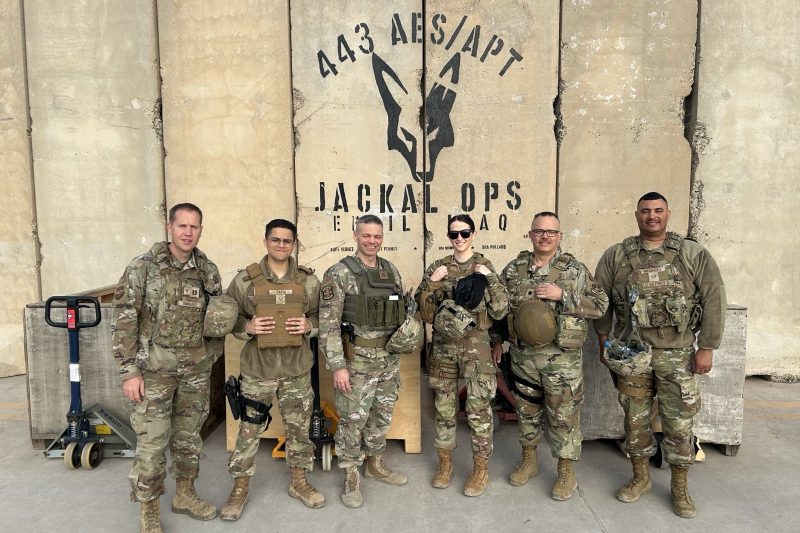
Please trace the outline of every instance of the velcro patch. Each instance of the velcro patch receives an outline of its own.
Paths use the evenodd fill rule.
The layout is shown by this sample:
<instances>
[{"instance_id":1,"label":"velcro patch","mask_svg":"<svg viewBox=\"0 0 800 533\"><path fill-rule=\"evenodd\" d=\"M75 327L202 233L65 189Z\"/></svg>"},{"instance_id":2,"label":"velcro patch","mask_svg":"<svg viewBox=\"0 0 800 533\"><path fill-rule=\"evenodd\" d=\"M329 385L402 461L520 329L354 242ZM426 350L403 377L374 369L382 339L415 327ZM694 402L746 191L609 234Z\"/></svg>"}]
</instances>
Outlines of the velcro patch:
<instances>
[{"instance_id":1,"label":"velcro patch","mask_svg":"<svg viewBox=\"0 0 800 533\"><path fill-rule=\"evenodd\" d=\"M119 300L124 296L125 292L125 288L123 284L120 284L116 287L114 295L114 299Z\"/></svg>"},{"instance_id":2,"label":"velcro patch","mask_svg":"<svg viewBox=\"0 0 800 533\"><path fill-rule=\"evenodd\" d=\"M334 296L334 291L332 286L328 285L321 287L321 296L323 300L329 300L333 298Z\"/></svg>"}]
</instances>

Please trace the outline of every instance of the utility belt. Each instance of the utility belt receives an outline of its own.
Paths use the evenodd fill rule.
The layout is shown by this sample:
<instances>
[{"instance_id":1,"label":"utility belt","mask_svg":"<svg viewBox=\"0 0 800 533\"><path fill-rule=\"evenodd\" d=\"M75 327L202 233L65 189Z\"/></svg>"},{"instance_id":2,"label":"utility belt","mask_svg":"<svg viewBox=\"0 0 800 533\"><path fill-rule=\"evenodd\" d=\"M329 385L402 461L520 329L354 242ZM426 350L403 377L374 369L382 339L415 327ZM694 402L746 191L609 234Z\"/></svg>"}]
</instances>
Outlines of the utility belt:
<instances>
[{"instance_id":1,"label":"utility belt","mask_svg":"<svg viewBox=\"0 0 800 533\"><path fill-rule=\"evenodd\" d=\"M253 424L260 425L266 421L265 431L272 420L270 412L273 403L266 404L246 397L241 393L241 377L238 379L230 375L224 386L224 390L234 419ZM256 411L256 415L252 417L247 414L247 406Z\"/></svg>"},{"instance_id":2,"label":"utility belt","mask_svg":"<svg viewBox=\"0 0 800 533\"><path fill-rule=\"evenodd\" d=\"M341 334L344 356L347 361L352 361L354 356L356 346L367 348L372 348L383 349L388 342L391 336L381 337L370 339L361 337L355 334L354 327L348 323L343 323L341 329Z\"/></svg>"}]
</instances>

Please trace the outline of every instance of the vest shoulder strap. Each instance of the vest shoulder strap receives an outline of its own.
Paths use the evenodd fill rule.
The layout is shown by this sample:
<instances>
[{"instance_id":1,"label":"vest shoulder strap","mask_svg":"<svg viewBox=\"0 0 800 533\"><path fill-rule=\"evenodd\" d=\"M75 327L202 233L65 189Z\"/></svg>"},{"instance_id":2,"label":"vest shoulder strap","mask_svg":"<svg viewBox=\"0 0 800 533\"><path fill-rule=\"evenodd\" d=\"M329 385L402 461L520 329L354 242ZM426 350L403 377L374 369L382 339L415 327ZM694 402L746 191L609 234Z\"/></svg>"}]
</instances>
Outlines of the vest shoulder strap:
<instances>
[{"instance_id":1,"label":"vest shoulder strap","mask_svg":"<svg viewBox=\"0 0 800 533\"><path fill-rule=\"evenodd\" d=\"M260 296L262 295L266 295L267 291L267 283L259 264L257 263L249 264L246 269L251 281L253 282L255 294Z\"/></svg>"},{"instance_id":2,"label":"vest shoulder strap","mask_svg":"<svg viewBox=\"0 0 800 533\"><path fill-rule=\"evenodd\" d=\"M489 261L483 254L478 252L474 252L474 264L477 264L484 265L489 263Z\"/></svg>"},{"instance_id":3,"label":"vest shoulder strap","mask_svg":"<svg viewBox=\"0 0 800 533\"><path fill-rule=\"evenodd\" d=\"M519 279L527 279L531 264L531 254L526 251L521 251L515 260L515 264L517 273Z\"/></svg>"},{"instance_id":4,"label":"vest shoulder strap","mask_svg":"<svg viewBox=\"0 0 800 533\"><path fill-rule=\"evenodd\" d=\"M339 261L343 264L354 274L358 277L364 273L364 270L357 259L353 256L345 256Z\"/></svg>"},{"instance_id":5,"label":"vest shoulder strap","mask_svg":"<svg viewBox=\"0 0 800 533\"><path fill-rule=\"evenodd\" d=\"M679 252L683 244L684 238L678 234L673 232L668 232L665 244L665 259L667 263L672 263Z\"/></svg>"},{"instance_id":6,"label":"vest shoulder strap","mask_svg":"<svg viewBox=\"0 0 800 533\"><path fill-rule=\"evenodd\" d=\"M622 245L624 253L626 257L634 268L642 264L642 262L638 255L639 249L638 238L634 235L623 240Z\"/></svg>"},{"instance_id":7,"label":"vest shoulder strap","mask_svg":"<svg viewBox=\"0 0 800 533\"><path fill-rule=\"evenodd\" d=\"M557 278L560 274L566 270L569 264L575 257L568 253L562 253L556 260L551 263L549 272L546 278L547 283L553 283Z\"/></svg>"}]
</instances>

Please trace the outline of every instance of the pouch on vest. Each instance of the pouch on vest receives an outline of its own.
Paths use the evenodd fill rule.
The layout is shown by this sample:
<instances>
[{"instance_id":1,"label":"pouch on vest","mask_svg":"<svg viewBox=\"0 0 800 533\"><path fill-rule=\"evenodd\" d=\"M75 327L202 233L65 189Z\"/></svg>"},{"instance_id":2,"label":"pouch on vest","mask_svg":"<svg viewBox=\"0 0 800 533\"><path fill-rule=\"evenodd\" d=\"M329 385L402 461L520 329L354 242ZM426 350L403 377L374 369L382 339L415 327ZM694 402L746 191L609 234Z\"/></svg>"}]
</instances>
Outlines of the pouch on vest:
<instances>
[{"instance_id":1,"label":"pouch on vest","mask_svg":"<svg viewBox=\"0 0 800 533\"><path fill-rule=\"evenodd\" d=\"M557 320L558 334L557 332L556 341L560 349L565 350L570 350L579 349L583 347L587 331L587 324L585 319L566 315L558 315Z\"/></svg>"},{"instance_id":2,"label":"pouch on vest","mask_svg":"<svg viewBox=\"0 0 800 533\"><path fill-rule=\"evenodd\" d=\"M342 320L357 326L382 328L397 327L405 320L405 303L401 295L396 293L398 287L392 270L386 261L380 260L379 269L364 269L353 256L347 256L340 261L353 273L356 278L359 288L359 294L346 294L342 314Z\"/></svg>"},{"instance_id":3,"label":"pouch on vest","mask_svg":"<svg viewBox=\"0 0 800 533\"><path fill-rule=\"evenodd\" d=\"M169 278L174 276L178 280L162 280L170 290L166 290L160 303L157 323L155 327L155 333L154 342L164 347L179 348L202 346L203 340L202 336L206 303L202 280L197 277L195 271L185 271L185 273L175 274L170 273Z\"/></svg>"}]
</instances>

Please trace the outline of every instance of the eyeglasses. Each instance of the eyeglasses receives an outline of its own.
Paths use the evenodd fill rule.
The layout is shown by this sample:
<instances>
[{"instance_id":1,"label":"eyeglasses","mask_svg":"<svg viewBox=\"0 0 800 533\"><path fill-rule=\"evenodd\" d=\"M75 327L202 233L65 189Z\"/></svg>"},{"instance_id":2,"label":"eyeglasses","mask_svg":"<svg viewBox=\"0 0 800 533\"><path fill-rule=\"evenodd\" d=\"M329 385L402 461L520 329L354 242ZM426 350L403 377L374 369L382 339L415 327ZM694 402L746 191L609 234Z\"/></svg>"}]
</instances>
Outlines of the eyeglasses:
<instances>
[{"instance_id":1,"label":"eyeglasses","mask_svg":"<svg viewBox=\"0 0 800 533\"><path fill-rule=\"evenodd\" d=\"M459 234L463 239L468 239L473 232L472 230L468 229L464 229L457 231L448 231L447 235L450 240L454 240L458 238Z\"/></svg>"},{"instance_id":2,"label":"eyeglasses","mask_svg":"<svg viewBox=\"0 0 800 533\"><path fill-rule=\"evenodd\" d=\"M560 230L550 229L532 229L531 231L534 235L538 236L542 236L546 234L547 236L552 237L556 237L561 233Z\"/></svg>"},{"instance_id":3,"label":"eyeglasses","mask_svg":"<svg viewBox=\"0 0 800 533\"><path fill-rule=\"evenodd\" d=\"M276 247L282 245L287 247L291 247L295 243L294 239L269 238L267 241L269 244Z\"/></svg>"}]
</instances>

